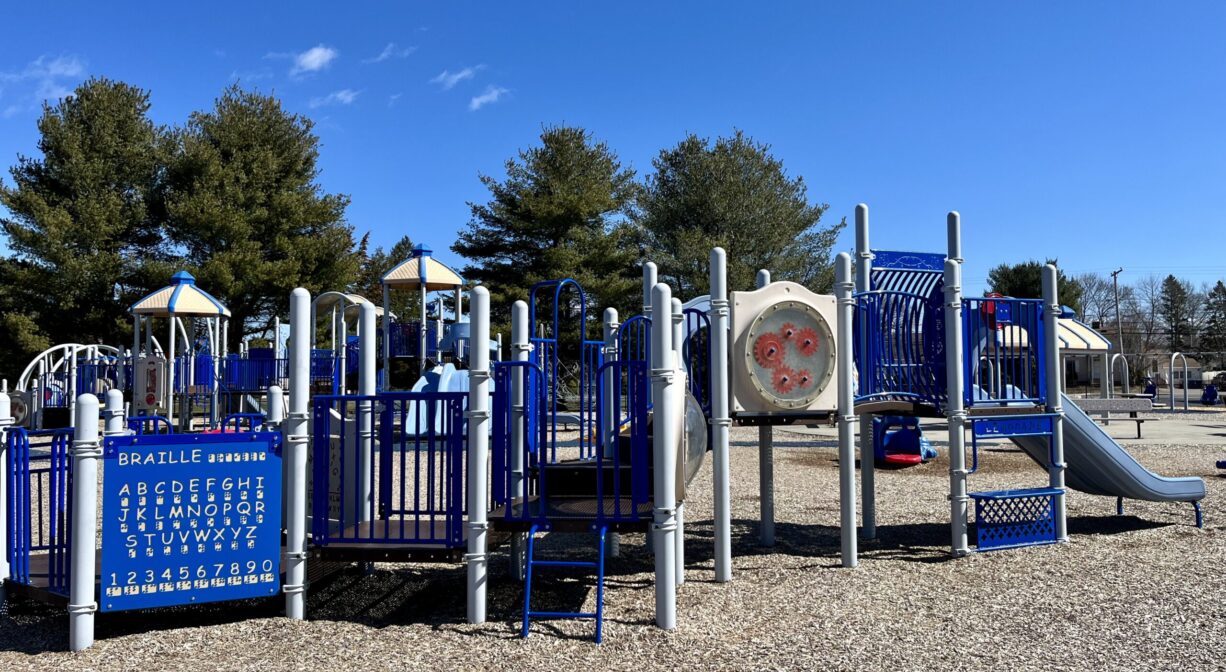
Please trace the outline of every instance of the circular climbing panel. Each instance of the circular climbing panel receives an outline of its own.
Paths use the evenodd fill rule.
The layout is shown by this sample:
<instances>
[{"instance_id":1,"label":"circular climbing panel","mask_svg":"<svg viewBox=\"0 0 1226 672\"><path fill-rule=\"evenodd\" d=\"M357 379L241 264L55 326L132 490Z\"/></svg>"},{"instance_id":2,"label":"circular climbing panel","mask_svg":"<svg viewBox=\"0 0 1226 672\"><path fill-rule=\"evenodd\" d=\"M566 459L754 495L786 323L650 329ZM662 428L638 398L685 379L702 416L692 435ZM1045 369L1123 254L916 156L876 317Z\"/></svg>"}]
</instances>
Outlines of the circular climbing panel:
<instances>
[{"instance_id":1,"label":"circular climbing panel","mask_svg":"<svg viewBox=\"0 0 1226 672\"><path fill-rule=\"evenodd\" d=\"M835 358L832 332L826 320L810 305L797 301L786 300L767 306L753 321L747 333L747 347L744 355L749 379L758 393L771 404L784 409L803 408L812 403L826 388L834 372Z\"/></svg>"}]
</instances>

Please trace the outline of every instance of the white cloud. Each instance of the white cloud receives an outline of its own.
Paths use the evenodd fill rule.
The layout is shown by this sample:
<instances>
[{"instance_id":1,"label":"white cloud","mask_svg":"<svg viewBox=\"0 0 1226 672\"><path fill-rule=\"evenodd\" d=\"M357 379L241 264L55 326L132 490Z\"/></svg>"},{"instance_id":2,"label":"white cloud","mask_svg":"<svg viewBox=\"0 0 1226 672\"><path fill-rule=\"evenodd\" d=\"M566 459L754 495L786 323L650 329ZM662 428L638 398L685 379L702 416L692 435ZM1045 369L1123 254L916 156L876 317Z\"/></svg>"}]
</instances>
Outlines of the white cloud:
<instances>
[{"instance_id":1,"label":"white cloud","mask_svg":"<svg viewBox=\"0 0 1226 672\"><path fill-rule=\"evenodd\" d=\"M469 108L470 111L476 111L487 105L498 102L505 94L509 93L508 89L491 85L481 94L470 99Z\"/></svg>"},{"instance_id":2,"label":"white cloud","mask_svg":"<svg viewBox=\"0 0 1226 672\"><path fill-rule=\"evenodd\" d=\"M342 89L321 97L312 98L308 104L311 109L337 104L348 105L354 102L361 92L350 89Z\"/></svg>"},{"instance_id":3,"label":"white cloud","mask_svg":"<svg viewBox=\"0 0 1226 672\"><path fill-rule=\"evenodd\" d=\"M369 64L382 62L394 58L405 58L415 52L417 47L413 46L400 48L393 42L389 42L379 54L373 58L365 59L361 62Z\"/></svg>"},{"instance_id":4,"label":"white cloud","mask_svg":"<svg viewBox=\"0 0 1226 672\"><path fill-rule=\"evenodd\" d=\"M327 68L340 54L336 49L320 44L303 52L293 55L294 64L289 74L293 76L320 71Z\"/></svg>"},{"instance_id":5,"label":"white cloud","mask_svg":"<svg viewBox=\"0 0 1226 672\"><path fill-rule=\"evenodd\" d=\"M0 72L0 83L6 84L10 93L17 93L12 98L16 101L6 106L0 116L7 118L14 116L23 110L37 110L43 101L48 100L55 101L71 94L73 86L83 79L86 73L86 66L80 58L74 55L61 55L53 57L43 54L19 71Z\"/></svg>"},{"instance_id":6,"label":"white cloud","mask_svg":"<svg viewBox=\"0 0 1226 672\"><path fill-rule=\"evenodd\" d=\"M230 78L235 81L252 82L271 78L274 76L272 70L268 68L261 68L257 70L236 70L231 72Z\"/></svg>"},{"instance_id":7,"label":"white cloud","mask_svg":"<svg viewBox=\"0 0 1226 672\"><path fill-rule=\"evenodd\" d=\"M397 93L389 96L388 99L388 107L394 107L399 99L402 97L403 93Z\"/></svg>"},{"instance_id":8,"label":"white cloud","mask_svg":"<svg viewBox=\"0 0 1226 672\"><path fill-rule=\"evenodd\" d=\"M449 90L453 88L462 81L468 80L473 78L477 72L485 67L484 65L476 65L478 66L466 67L454 73L448 70L445 70L434 78L430 80L431 83L440 84L443 90Z\"/></svg>"}]
</instances>

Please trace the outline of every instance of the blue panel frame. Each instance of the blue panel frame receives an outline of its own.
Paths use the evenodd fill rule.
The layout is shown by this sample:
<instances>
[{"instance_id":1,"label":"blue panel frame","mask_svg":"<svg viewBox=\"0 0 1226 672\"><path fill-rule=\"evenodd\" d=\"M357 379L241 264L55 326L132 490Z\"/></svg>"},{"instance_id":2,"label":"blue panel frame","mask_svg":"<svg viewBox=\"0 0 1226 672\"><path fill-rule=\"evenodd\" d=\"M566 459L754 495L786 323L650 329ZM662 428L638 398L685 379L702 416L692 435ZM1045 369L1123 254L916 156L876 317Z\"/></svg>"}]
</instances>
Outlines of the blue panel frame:
<instances>
[{"instance_id":1,"label":"blue panel frame","mask_svg":"<svg viewBox=\"0 0 1226 672\"><path fill-rule=\"evenodd\" d=\"M281 434L273 432L249 432L245 433L107 437L104 441L105 474L103 482L100 610L106 612L274 596L281 590Z\"/></svg>"}]
</instances>

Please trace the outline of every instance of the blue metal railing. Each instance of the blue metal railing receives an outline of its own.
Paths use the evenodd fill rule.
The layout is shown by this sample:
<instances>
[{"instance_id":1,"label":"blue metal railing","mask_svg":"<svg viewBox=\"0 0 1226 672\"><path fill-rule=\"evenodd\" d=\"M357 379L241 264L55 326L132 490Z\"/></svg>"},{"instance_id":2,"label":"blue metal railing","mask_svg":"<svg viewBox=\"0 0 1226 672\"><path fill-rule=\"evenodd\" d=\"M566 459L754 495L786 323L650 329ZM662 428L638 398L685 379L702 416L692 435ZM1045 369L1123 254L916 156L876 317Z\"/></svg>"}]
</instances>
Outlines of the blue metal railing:
<instances>
[{"instance_id":1,"label":"blue metal railing","mask_svg":"<svg viewBox=\"0 0 1226 672\"><path fill-rule=\"evenodd\" d=\"M314 543L321 546L338 543L432 545L458 549L464 542L466 425L467 392L389 392L371 396L347 395L316 396L313 400L314 459L312 495L312 527ZM371 454L362 455L361 435L365 417L371 425ZM425 431L404 432L410 415L416 415L416 426ZM369 484L370 502L363 502L363 484ZM426 419L440 417L437 423Z\"/></svg>"},{"instance_id":2,"label":"blue metal railing","mask_svg":"<svg viewBox=\"0 0 1226 672\"><path fill-rule=\"evenodd\" d=\"M637 315L628 319L619 326L617 337L619 351L618 356L620 360L650 362L650 344L651 318L644 315Z\"/></svg>"},{"instance_id":3,"label":"blue metal railing","mask_svg":"<svg viewBox=\"0 0 1226 672\"><path fill-rule=\"evenodd\" d=\"M556 501L551 492L548 471L542 467L556 461L554 447L550 442L545 374L536 362L500 362L494 364L495 389L492 421L493 503L504 506L504 519L548 526L551 518L558 515L551 507ZM650 483L651 453L648 432L649 366L643 361L609 361L594 370L597 380L607 375L613 380L612 399L606 400L603 386L595 407L595 430L592 435L595 505L591 513L597 525L641 520L651 498ZM512 435L520 433L523 448L520 463L524 465L523 496L520 500L511 495L515 477ZM516 425L512 400L515 372L523 372L525 393L522 424ZM610 422L607 418L608 408L618 415ZM604 430L613 427L611 434Z\"/></svg>"},{"instance_id":4,"label":"blue metal railing","mask_svg":"<svg viewBox=\"0 0 1226 672\"><path fill-rule=\"evenodd\" d=\"M875 291L856 294L854 357L860 380L855 402L886 400L907 401L942 408L946 398L944 348L944 330L939 322L941 310L938 298L894 291Z\"/></svg>"},{"instance_id":5,"label":"blue metal railing","mask_svg":"<svg viewBox=\"0 0 1226 672\"><path fill-rule=\"evenodd\" d=\"M8 481L5 516L8 522L8 555L11 577L14 581L28 585L36 583L36 579L45 579L50 592L68 595L71 546L71 513L73 480L70 450L73 430L67 429L28 432L20 428L12 428L7 435L7 457L4 476ZM48 555L46 572L31 569L31 553L44 552ZM33 437L38 451L37 455L30 445Z\"/></svg>"},{"instance_id":6,"label":"blue metal railing","mask_svg":"<svg viewBox=\"0 0 1226 672\"><path fill-rule=\"evenodd\" d=\"M963 299L962 321L963 329L965 400L967 407L1023 405L1044 405L1046 401L1046 353L1042 301L1034 299L990 298Z\"/></svg>"},{"instance_id":7,"label":"blue metal railing","mask_svg":"<svg viewBox=\"0 0 1226 672\"><path fill-rule=\"evenodd\" d=\"M685 338L682 349L683 360L687 368L689 389L697 400L707 418L711 418L711 330L710 319L706 312L691 308L684 311Z\"/></svg>"},{"instance_id":8,"label":"blue metal railing","mask_svg":"<svg viewBox=\"0 0 1226 672\"><path fill-rule=\"evenodd\" d=\"M168 418L164 416L150 415L129 416L126 421L128 429L138 435L173 434L174 430Z\"/></svg>"},{"instance_id":9,"label":"blue metal railing","mask_svg":"<svg viewBox=\"0 0 1226 672\"><path fill-rule=\"evenodd\" d=\"M262 413L231 413L223 418L220 428L223 433L240 432L250 432L255 431L264 426L267 417Z\"/></svg>"},{"instance_id":10,"label":"blue metal railing","mask_svg":"<svg viewBox=\"0 0 1226 672\"><path fill-rule=\"evenodd\" d=\"M566 278L535 283L530 290L529 303L529 335L537 332L538 293L544 290L552 290L552 319L548 322L547 335L539 335L529 339L534 348L535 361L541 366L546 398L549 428L547 441L550 445L551 461L556 461L556 451L558 440L558 413L565 410L564 403L574 406L580 430L578 442L580 458L587 459L593 458L593 418L598 382L596 371L603 361L603 342L587 340L587 307L586 296L581 286L573 279ZM562 346L559 341L564 292L569 288L574 289L575 297L568 307L577 308L577 350L568 350L566 354L578 359L573 391L569 386L570 380L563 380L564 373Z\"/></svg>"}]
</instances>

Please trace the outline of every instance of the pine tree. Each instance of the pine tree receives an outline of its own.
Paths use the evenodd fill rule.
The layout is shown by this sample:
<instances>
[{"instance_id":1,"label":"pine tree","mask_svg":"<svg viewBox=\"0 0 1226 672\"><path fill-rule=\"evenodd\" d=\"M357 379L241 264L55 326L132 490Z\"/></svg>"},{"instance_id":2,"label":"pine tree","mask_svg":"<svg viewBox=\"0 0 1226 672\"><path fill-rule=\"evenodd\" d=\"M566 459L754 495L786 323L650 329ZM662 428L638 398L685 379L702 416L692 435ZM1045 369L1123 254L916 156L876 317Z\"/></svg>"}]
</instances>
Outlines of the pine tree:
<instances>
[{"instance_id":1,"label":"pine tree","mask_svg":"<svg viewBox=\"0 0 1226 672\"><path fill-rule=\"evenodd\" d=\"M829 206L809 203L804 179L788 177L781 162L770 154L770 148L737 131L732 137L718 139L713 143L692 134L672 148L663 150L652 162L656 172L649 177L639 205L639 222L645 233L650 257L660 265L661 279L673 283L674 292L683 299L708 292L710 249L722 245L728 253L728 272L730 289L752 289L757 269L770 269L774 280L793 280L820 292L829 291L833 282L831 249L845 221L823 228L820 221Z\"/></svg>"}]
</instances>

